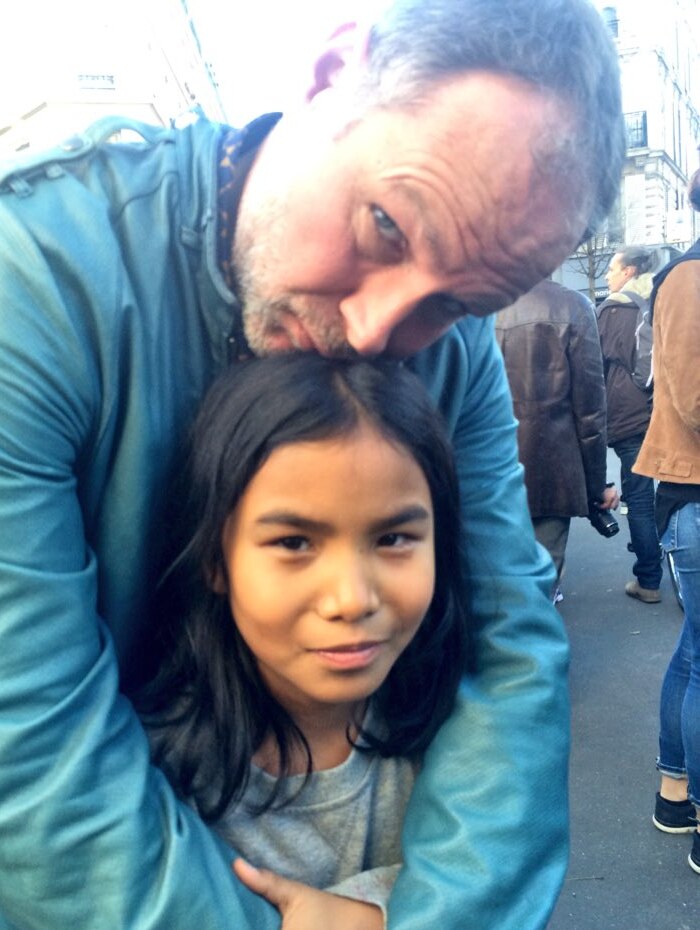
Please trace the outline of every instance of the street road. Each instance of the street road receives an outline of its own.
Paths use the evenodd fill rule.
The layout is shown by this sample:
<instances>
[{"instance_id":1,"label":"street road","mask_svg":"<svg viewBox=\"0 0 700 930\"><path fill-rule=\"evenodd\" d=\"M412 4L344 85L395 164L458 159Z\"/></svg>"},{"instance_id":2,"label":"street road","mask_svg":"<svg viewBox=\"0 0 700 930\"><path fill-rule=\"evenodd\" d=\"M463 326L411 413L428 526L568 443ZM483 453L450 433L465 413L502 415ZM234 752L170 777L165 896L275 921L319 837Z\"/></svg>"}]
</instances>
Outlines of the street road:
<instances>
[{"instance_id":1,"label":"street road","mask_svg":"<svg viewBox=\"0 0 700 930\"><path fill-rule=\"evenodd\" d=\"M562 587L565 599L558 607L571 639L572 752L570 769L572 834L570 866L549 930L700 930L700 877L686 864L692 837L664 835L652 826L651 817L658 780L654 765L657 749L657 707L660 683L682 623L682 613L676 603L666 572L662 584L663 603L646 606L624 595L624 583L632 578L633 556L625 550L628 538L626 517L618 515L621 531L610 540L599 536L585 519L573 520ZM620 484L616 459L611 454L608 477Z\"/></svg>"}]
</instances>

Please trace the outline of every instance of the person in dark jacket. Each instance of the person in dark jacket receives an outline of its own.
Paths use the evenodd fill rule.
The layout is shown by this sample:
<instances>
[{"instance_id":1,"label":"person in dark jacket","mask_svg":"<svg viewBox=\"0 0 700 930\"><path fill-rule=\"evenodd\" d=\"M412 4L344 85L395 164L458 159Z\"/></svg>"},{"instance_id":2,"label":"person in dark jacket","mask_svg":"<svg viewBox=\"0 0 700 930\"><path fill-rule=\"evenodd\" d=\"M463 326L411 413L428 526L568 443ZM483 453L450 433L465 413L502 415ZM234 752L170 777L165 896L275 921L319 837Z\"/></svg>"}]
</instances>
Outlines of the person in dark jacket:
<instances>
[{"instance_id":1,"label":"person in dark jacket","mask_svg":"<svg viewBox=\"0 0 700 930\"><path fill-rule=\"evenodd\" d=\"M598 310L598 324L604 365L607 403L608 442L620 460L621 494L628 507L628 522L631 546L636 558L633 568L635 579L626 583L624 592L646 604L658 603L661 598L659 588L662 576L661 555L654 513L654 479L634 474L631 470L641 447L651 417L652 395L638 387L633 379L636 332L640 302L646 303L652 291L652 270L656 259L654 251L631 245L620 250L612 257L606 277L610 293Z\"/></svg>"},{"instance_id":2,"label":"person in dark jacket","mask_svg":"<svg viewBox=\"0 0 700 930\"><path fill-rule=\"evenodd\" d=\"M571 517L588 515L592 505L607 509L616 507L619 499L614 486L606 486L606 415L602 360L593 308L585 296L546 279L497 316L496 331L506 366L518 428L519 458L524 467L530 513L537 539L550 553L557 571L557 587L562 573Z\"/></svg>"}]
</instances>

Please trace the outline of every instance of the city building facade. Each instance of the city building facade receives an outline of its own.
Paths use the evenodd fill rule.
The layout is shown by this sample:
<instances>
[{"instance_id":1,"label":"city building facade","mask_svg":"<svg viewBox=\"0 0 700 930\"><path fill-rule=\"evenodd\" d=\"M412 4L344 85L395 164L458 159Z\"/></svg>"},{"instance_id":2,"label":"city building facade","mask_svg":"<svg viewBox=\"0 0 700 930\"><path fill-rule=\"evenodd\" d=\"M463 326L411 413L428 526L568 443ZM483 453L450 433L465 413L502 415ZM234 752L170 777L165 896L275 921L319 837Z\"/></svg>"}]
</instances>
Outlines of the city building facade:
<instances>
[{"instance_id":1,"label":"city building facade","mask_svg":"<svg viewBox=\"0 0 700 930\"><path fill-rule=\"evenodd\" d=\"M683 251L700 235L700 217L689 207L686 191L689 177L700 165L700 3L696 0L622 0L612 3L597 3L617 44L620 59L623 103L627 140L627 150L619 199L600 235L565 263L556 278L569 286L588 293L593 286L596 302L604 299L608 292L604 277L611 256L618 245L642 245L658 249L660 265Z\"/></svg>"},{"instance_id":2,"label":"city building facade","mask_svg":"<svg viewBox=\"0 0 700 930\"><path fill-rule=\"evenodd\" d=\"M210 61L202 52L197 31L215 28L197 0L96 0L65 0L60 4L47 4L42 0L25 0L6 12L0 37L0 76L9 92L0 97L0 160L12 159L28 148L38 149L60 142L104 115L116 113L146 122L163 124L186 119L198 108L214 119L226 121L227 115ZM689 177L700 164L700 0L595 0L617 44L620 60L627 143L627 153L618 201L604 230L554 273L557 281L601 300L608 296L604 276L611 256L620 244L638 244L658 249L660 264L684 250L700 235L700 217L688 207L686 190Z\"/></svg>"},{"instance_id":3,"label":"city building facade","mask_svg":"<svg viewBox=\"0 0 700 930\"><path fill-rule=\"evenodd\" d=\"M13 11L1 48L5 86L13 88L0 101L0 160L10 160L28 149L38 149L53 145L80 131L103 115L118 114L148 123L166 125L200 109L213 119L226 119L213 71L202 55L196 30L185 0L123 0L119 5L101 0L68 0L61 4L41 5L41 30L31 20L39 11L36 4L30 0Z\"/></svg>"}]
</instances>

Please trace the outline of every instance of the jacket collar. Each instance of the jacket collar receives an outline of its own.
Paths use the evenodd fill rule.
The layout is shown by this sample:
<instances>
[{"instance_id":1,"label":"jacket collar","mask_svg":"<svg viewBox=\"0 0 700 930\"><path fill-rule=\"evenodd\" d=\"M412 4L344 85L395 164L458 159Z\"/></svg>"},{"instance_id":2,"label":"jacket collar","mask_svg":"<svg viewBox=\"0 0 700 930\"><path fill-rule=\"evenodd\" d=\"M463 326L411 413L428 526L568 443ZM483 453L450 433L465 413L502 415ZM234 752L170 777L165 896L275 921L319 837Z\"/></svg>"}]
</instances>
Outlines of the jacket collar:
<instances>
[{"instance_id":1,"label":"jacket collar","mask_svg":"<svg viewBox=\"0 0 700 930\"><path fill-rule=\"evenodd\" d=\"M606 305L613 304L626 304L633 303L635 294L644 299L649 299L653 285L653 275L650 273L644 273L629 280L621 291L610 293L604 302Z\"/></svg>"},{"instance_id":2,"label":"jacket collar","mask_svg":"<svg viewBox=\"0 0 700 930\"><path fill-rule=\"evenodd\" d=\"M659 288L671 270L677 265L689 260L700 260L700 238L681 256L671 261L660 271L653 277L653 287L650 299L651 314L653 315L653 310L656 297Z\"/></svg>"}]
</instances>

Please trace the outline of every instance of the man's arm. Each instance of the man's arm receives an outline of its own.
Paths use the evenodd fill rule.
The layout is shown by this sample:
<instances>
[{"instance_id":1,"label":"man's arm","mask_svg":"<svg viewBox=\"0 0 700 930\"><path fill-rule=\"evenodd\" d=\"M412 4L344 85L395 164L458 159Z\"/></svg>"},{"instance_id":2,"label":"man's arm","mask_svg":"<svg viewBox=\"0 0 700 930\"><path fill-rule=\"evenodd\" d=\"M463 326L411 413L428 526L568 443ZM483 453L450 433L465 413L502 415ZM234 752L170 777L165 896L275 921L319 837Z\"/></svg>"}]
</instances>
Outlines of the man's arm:
<instances>
[{"instance_id":1,"label":"man's arm","mask_svg":"<svg viewBox=\"0 0 700 930\"><path fill-rule=\"evenodd\" d=\"M193 930L255 930L280 926L275 909L244 888L230 872L231 853L173 793L161 772L150 765L147 740L130 703L120 695L112 635L98 615L98 567L95 554L86 541L84 495L75 475L95 465L85 459L100 456L102 435L96 427L95 400L105 375L90 351L91 332L81 329L76 309L86 294L76 291L71 311L33 242L13 228L11 217L3 217L0 247L0 633L0 927L4 930ZM64 292L75 282L65 276Z\"/></svg>"},{"instance_id":2,"label":"man's arm","mask_svg":"<svg viewBox=\"0 0 700 930\"><path fill-rule=\"evenodd\" d=\"M576 298L575 308L572 313L571 334L568 350L568 355L571 385L571 402L580 453L585 475L588 500L601 500L605 492L607 451L607 406L600 339L594 312L587 300L580 295L572 295L572 299Z\"/></svg>"},{"instance_id":3,"label":"man's arm","mask_svg":"<svg viewBox=\"0 0 700 930\"><path fill-rule=\"evenodd\" d=\"M533 930L544 927L557 897L566 867L568 830L567 777L568 744L567 647L563 624L548 598L554 579L550 558L535 544L517 452L515 423L501 357L492 335L492 321L467 318L460 326L465 339L461 353L454 351L450 360L426 356L415 363L416 370L429 384L437 365L444 365L450 394L459 391L460 408L456 416L450 414L461 481L465 544L465 568L477 632L479 674L462 682L455 709L430 746L410 802L404 830L404 863L389 904L389 930Z\"/></svg>"}]
</instances>

